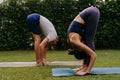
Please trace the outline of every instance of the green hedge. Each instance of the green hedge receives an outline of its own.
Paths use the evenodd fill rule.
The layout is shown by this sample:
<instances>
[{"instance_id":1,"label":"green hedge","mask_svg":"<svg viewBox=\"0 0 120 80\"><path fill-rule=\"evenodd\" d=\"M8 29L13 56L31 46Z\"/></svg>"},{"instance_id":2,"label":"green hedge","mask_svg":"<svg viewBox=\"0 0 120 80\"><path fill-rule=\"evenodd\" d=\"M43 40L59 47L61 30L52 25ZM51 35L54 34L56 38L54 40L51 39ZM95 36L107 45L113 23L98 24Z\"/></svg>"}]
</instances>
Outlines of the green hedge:
<instances>
[{"instance_id":1,"label":"green hedge","mask_svg":"<svg viewBox=\"0 0 120 80\"><path fill-rule=\"evenodd\" d=\"M100 21L99 23L98 32L97 32L95 40L96 40L96 47L99 48L114 49L120 49L120 4L119 6L120 1L119 0L113 1L115 0L111 1L110 1L106 3L100 7L101 15Z\"/></svg>"},{"instance_id":2,"label":"green hedge","mask_svg":"<svg viewBox=\"0 0 120 80\"><path fill-rule=\"evenodd\" d=\"M42 0L44 1L36 0L8 0L0 5L0 28L0 50L9 50L28 49L33 49L33 39L30 33L27 31L26 20L27 15L31 14L32 13L38 13L46 17L50 20L51 20L53 24L54 24L60 39L59 45L57 45L56 49L64 49L68 48L68 46L66 40L66 32L69 25L73 19L80 11L89 6L90 6L97 2L93 0ZM112 1L104 3L98 2L97 3L96 5L99 6L99 7L101 14L100 20L97 33L95 38L96 48L108 48L106 49L113 48L119 48L120 50L120 36L119 38L120 32L120 25L119 21L120 13L119 15L120 11L119 9L120 7L119 5L120 1L114 2L116 1Z\"/></svg>"}]
</instances>

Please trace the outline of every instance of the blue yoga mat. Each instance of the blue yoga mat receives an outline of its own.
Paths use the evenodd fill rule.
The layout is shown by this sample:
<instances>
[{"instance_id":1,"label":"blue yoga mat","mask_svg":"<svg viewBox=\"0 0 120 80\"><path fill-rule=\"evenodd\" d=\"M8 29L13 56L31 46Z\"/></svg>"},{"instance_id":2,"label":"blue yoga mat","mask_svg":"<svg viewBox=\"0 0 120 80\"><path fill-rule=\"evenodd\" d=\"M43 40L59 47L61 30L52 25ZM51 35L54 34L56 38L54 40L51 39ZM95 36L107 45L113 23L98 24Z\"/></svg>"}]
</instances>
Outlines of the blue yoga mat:
<instances>
[{"instance_id":1,"label":"blue yoga mat","mask_svg":"<svg viewBox=\"0 0 120 80\"><path fill-rule=\"evenodd\" d=\"M52 71L52 75L55 76L71 76L75 75L74 71L72 69L68 68L53 68Z\"/></svg>"},{"instance_id":2,"label":"blue yoga mat","mask_svg":"<svg viewBox=\"0 0 120 80\"><path fill-rule=\"evenodd\" d=\"M120 68L94 68L92 69L90 74L92 75L93 74L120 74ZM69 68L53 68L52 71L52 75L55 76L74 76L75 74L73 70Z\"/></svg>"},{"instance_id":3,"label":"blue yoga mat","mask_svg":"<svg viewBox=\"0 0 120 80\"><path fill-rule=\"evenodd\" d=\"M94 68L91 70L91 74L120 74L120 68Z\"/></svg>"}]
</instances>

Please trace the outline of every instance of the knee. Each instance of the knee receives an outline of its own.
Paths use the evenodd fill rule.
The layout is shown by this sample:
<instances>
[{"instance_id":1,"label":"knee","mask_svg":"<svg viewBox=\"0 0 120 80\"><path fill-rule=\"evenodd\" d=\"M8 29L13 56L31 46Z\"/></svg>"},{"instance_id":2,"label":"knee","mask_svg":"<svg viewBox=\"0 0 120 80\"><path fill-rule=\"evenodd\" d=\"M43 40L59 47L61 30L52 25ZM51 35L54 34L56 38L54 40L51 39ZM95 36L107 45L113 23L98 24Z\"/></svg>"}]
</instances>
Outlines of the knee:
<instances>
[{"instance_id":1,"label":"knee","mask_svg":"<svg viewBox=\"0 0 120 80\"><path fill-rule=\"evenodd\" d=\"M35 43L40 44L41 43L41 39L39 38L34 38Z\"/></svg>"},{"instance_id":2,"label":"knee","mask_svg":"<svg viewBox=\"0 0 120 80\"><path fill-rule=\"evenodd\" d=\"M96 59L97 56L95 52L92 56L93 57Z\"/></svg>"}]
</instances>

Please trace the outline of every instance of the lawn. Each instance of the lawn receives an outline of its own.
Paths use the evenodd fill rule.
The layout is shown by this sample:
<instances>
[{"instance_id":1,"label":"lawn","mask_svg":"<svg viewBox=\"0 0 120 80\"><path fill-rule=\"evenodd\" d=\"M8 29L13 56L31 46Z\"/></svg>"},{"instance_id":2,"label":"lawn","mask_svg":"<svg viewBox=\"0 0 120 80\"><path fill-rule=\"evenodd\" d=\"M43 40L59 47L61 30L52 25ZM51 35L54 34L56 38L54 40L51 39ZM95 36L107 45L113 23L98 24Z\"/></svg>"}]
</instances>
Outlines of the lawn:
<instances>
[{"instance_id":1,"label":"lawn","mask_svg":"<svg viewBox=\"0 0 120 80\"><path fill-rule=\"evenodd\" d=\"M120 74L118 75L113 74L115 75L113 75L109 74L111 75L95 75L79 76L63 77L53 77L51 72L52 68L75 68L79 66L41 66L39 67L24 67L8 68L4 68L0 67L0 80L120 80ZM97 50L96 49L97 57L94 67L120 67L120 50ZM35 56L34 51L0 51L0 62L21 62L25 61L26 62L31 62L35 61ZM67 55L67 51L48 51L47 55L47 59L50 61L77 61L73 56Z\"/></svg>"}]
</instances>

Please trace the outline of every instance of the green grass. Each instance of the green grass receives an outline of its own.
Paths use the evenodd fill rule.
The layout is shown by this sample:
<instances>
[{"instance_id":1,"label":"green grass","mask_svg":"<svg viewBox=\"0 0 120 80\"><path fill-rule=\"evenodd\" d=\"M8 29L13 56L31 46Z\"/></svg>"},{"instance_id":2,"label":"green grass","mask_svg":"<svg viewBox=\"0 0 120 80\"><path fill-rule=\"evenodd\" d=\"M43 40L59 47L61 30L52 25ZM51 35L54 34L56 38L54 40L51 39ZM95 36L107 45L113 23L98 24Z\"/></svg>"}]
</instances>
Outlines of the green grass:
<instances>
[{"instance_id":1,"label":"green grass","mask_svg":"<svg viewBox=\"0 0 120 80\"><path fill-rule=\"evenodd\" d=\"M51 72L52 68L75 68L78 66L42 66L38 67L24 67L8 68L4 68L0 67L0 80L120 80L120 74L118 75L114 75L116 74L112 75L111 74L109 75L95 75L79 76L62 77L53 77ZM97 53L97 57L94 67L120 67L120 50L97 50L96 53ZM20 62L24 61L27 62L27 61L31 62L35 61L35 55L34 51L0 51L0 62L18 62L16 61ZM50 61L78 61L72 56L67 55L67 51L48 51L47 55L47 59Z\"/></svg>"}]
</instances>

